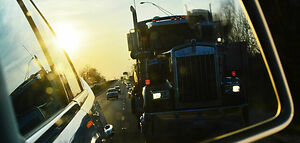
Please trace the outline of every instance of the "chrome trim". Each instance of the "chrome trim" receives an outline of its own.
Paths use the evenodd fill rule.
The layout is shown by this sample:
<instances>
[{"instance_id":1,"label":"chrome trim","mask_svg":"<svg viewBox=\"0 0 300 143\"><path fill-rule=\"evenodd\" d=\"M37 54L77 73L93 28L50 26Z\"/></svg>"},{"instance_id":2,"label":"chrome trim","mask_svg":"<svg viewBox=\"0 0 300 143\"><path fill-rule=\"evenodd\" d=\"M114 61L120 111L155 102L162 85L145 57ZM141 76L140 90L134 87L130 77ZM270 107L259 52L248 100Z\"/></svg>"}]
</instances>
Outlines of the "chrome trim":
<instances>
[{"instance_id":1,"label":"chrome trim","mask_svg":"<svg viewBox=\"0 0 300 143\"><path fill-rule=\"evenodd\" d=\"M174 77L175 87L175 96L174 94L175 102L175 108L179 108L180 104L179 106L179 97L180 99L179 94L178 83L178 79L177 64L176 60L175 51L173 50L171 50L171 64L173 68Z\"/></svg>"},{"instance_id":2,"label":"chrome trim","mask_svg":"<svg viewBox=\"0 0 300 143\"><path fill-rule=\"evenodd\" d=\"M217 98L219 99L216 99L220 102L222 102L221 99L222 101L221 97L222 99L221 95L222 97L222 92L220 91L222 91L221 87L222 79L221 73L220 62L219 57L220 59L219 47L217 46L215 46L215 53L214 58L215 62L214 60L215 66L215 73L216 81L215 85L216 83Z\"/></svg>"},{"instance_id":3,"label":"chrome trim","mask_svg":"<svg viewBox=\"0 0 300 143\"><path fill-rule=\"evenodd\" d=\"M89 113L89 112L92 107L94 103L95 97L93 92L89 86L83 79L84 78L80 78L80 80L83 86L84 92L83 90L82 94L78 95L79 98L83 100L79 101L79 102L83 103L81 105L81 109L87 113ZM81 96L83 97L80 97Z\"/></svg>"},{"instance_id":4,"label":"chrome trim","mask_svg":"<svg viewBox=\"0 0 300 143\"><path fill-rule=\"evenodd\" d=\"M71 120L68 124L56 138L53 142L54 143L60 143L71 142L73 141L75 136L73 136L77 134L76 133L80 127L85 116L89 116L88 115L85 111L81 110L79 110L76 114Z\"/></svg>"},{"instance_id":5,"label":"chrome trim","mask_svg":"<svg viewBox=\"0 0 300 143\"><path fill-rule=\"evenodd\" d=\"M80 105L78 106L82 106L88 97L88 91L85 89L74 98L71 100L76 102Z\"/></svg>"},{"instance_id":6,"label":"chrome trim","mask_svg":"<svg viewBox=\"0 0 300 143\"><path fill-rule=\"evenodd\" d=\"M221 104L221 84L220 86L221 80L221 76L220 74L218 49L216 45L211 43L206 43L196 42L196 44L194 47L191 43L175 47L169 52L171 52L171 56L173 68L175 87L175 108L178 109L187 106L192 106L181 102L180 101L179 83L178 75L177 58L184 58L194 56L199 56L203 55L204 56L209 55L213 55L214 60L212 64L214 65L215 73L214 72L215 80L215 87L220 90L216 90L216 96L217 100L216 100L212 103L216 106ZM197 105L191 105L194 106L199 106Z\"/></svg>"}]
</instances>

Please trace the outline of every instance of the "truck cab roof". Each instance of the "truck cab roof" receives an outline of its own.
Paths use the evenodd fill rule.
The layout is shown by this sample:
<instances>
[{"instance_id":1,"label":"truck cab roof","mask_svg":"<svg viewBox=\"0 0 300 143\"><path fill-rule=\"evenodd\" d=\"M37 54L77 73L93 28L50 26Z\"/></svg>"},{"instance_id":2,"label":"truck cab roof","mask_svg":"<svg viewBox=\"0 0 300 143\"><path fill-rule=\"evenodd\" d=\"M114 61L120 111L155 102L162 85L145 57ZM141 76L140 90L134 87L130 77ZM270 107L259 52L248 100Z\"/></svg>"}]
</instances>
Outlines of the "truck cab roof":
<instances>
[{"instance_id":1,"label":"truck cab roof","mask_svg":"<svg viewBox=\"0 0 300 143\"><path fill-rule=\"evenodd\" d=\"M152 19L145 20L137 23L139 24L137 25L143 25L148 27L146 28L149 28L153 26L158 26L165 25L176 24L185 23L187 22L186 17L186 15L176 15L172 16L160 17L157 16Z\"/></svg>"}]
</instances>

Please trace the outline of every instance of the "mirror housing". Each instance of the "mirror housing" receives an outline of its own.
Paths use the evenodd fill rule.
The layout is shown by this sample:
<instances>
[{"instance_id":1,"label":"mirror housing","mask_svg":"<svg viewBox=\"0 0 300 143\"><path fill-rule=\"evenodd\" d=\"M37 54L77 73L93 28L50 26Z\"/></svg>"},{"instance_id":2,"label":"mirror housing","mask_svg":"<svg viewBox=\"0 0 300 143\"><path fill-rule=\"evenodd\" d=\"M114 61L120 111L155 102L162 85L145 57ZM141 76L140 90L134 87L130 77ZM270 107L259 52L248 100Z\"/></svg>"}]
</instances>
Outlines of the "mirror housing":
<instances>
[{"instance_id":1,"label":"mirror housing","mask_svg":"<svg viewBox=\"0 0 300 143\"><path fill-rule=\"evenodd\" d=\"M275 117L253 125L246 128L217 137L217 139L207 140L203 142L253 142L276 133L282 130L288 126L291 122L293 118L294 114L294 106L291 94L285 74L280 60L277 52L275 44L272 37L262 10L260 4L257 0L242 0L243 4L244 2L245 9L248 13L249 19L252 23L254 29L265 54L265 60L272 62L268 62L269 66L269 70L272 71L272 75L274 84L277 90L277 98L280 103L280 106Z\"/></svg>"},{"instance_id":2,"label":"mirror housing","mask_svg":"<svg viewBox=\"0 0 300 143\"><path fill-rule=\"evenodd\" d=\"M129 32L131 33L127 33L127 39L128 47L128 51L135 51L137 48L137 40L135 35L137 34L134 32Z\"/></svg>"},{"instance_id":3,"label":"mirror housing","mask_svg":"<svg viewBox=\"0 0 300 143\"><path fill-rule=\"evenodd\" d=\"M107 124L104 128L104 132L106 133L107 137L112 137L114 135L113 130L113 125L109 124Z\"/></svg>"}]
</instances>

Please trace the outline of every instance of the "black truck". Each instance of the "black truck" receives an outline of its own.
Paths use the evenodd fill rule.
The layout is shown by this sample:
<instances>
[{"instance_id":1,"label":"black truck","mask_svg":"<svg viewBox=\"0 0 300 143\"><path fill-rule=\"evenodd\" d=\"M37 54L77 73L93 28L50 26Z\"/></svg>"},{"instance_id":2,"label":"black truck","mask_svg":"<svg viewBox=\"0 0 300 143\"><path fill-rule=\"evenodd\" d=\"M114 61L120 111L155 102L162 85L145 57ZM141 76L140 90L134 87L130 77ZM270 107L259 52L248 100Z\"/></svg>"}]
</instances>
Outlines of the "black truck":
<instances>
[{"instance_id":1,"label":"black truck","mask_svg":"<svg viewBox=\"0 0 300 143\"><path fill-rule=\"evenodd\" d=\"M204 137L209 137L207 133L216 132L220 133L239 128L248 123L248 111L247 98L245 91L247 63L247 52L245 43L229 43L225 41L226 37L226 31L220 23L213 20L212 14L209 10L197 9L190 11L185 15L177 15L162 17L154 17L153 19L137 22L136 10L131 6L131 11L133 15L134 29L127 33L128 47L131 54L131 58L136 60L136 66L134 75L135 83L132 93L132 111L136 114L139 127L147 139L152 139L158 137L162 137L162 132L167 136L174 136L200 134Z\"/></svg>"}]
</instances>

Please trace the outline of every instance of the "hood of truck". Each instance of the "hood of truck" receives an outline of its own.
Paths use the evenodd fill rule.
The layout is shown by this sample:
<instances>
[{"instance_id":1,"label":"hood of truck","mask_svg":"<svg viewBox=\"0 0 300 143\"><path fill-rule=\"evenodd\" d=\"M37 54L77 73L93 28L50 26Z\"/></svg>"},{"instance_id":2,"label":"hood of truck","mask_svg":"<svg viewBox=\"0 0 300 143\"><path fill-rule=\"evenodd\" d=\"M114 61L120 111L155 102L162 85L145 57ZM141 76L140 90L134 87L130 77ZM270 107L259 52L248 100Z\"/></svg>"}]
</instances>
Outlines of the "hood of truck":
<instances>
[{"instance_id":1,"label":"hood of truck","mask_svg":"<svg viewBox=\"0 0 300 143\"><path fill-rule=\"evenodd\" d=\"M204 55L208 55L215 54L215 49L213 47L203 46L193 46L195 47L190 46L182 49L180 49L175 51L174 54L175 57L184 57L189 56Z\"/></svg>"}]
</instances>

